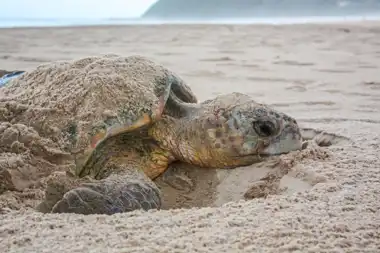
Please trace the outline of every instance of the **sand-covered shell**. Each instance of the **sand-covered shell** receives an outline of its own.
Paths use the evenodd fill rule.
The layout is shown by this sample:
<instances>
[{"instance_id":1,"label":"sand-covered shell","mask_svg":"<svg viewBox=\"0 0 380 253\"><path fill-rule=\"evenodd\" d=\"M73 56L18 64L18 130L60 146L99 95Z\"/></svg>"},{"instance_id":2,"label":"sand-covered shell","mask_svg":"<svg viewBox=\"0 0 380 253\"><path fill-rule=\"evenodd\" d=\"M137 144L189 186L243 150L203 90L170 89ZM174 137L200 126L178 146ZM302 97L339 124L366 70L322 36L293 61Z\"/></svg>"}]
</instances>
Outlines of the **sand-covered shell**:
<instances>
[{"instance_id":1,"label":"sand-covered shell","mask_svg":"<svg viewBox=\"0 0 380 253\"><path fill-rule=\"evenodd\" d=\"M33 126L39 133L56 141L58 147L72 155L77 172L100 141L131 128L149 124L160 118L174 84L177 92L185 94L188 98L188 102L196 102L196 98L189 88L181 79L164 67L144 57L138 56L123 57L115 55L107 55L95 57L88 57L73 61L67 61L55 62L39 66L35 70L26 72L18 78L10 81L6 86L1 89L1 102L19 103L21 109L13 120Z\"/></svg>"}]
</instances>

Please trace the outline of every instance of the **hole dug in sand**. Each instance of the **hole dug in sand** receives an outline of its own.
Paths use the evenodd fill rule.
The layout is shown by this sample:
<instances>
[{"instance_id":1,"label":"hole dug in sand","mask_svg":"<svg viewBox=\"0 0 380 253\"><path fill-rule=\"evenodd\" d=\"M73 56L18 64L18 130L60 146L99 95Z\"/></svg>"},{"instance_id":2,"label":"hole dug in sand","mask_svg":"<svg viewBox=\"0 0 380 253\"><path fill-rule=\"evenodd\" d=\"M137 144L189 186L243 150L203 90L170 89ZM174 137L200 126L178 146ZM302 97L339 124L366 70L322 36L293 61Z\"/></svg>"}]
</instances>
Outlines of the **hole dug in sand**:
<instances>
[{"instance_id":1,"label":"hole dug in sand","mask_svg":"<svg viewBox=\"0 0 380 253\"><path fill-rule=\"evenodd\" d=\"M158 177L155 181L163 193L163 209L201 207L211 207L220 206L228 202L258 198L264 198L270 195L279 194L290 194L311 189L315 184L327 182L327 178L317 172L314 168L320 166L323 161L333 159L331 153L326 147L333 145L339 146L349 144L349 139L344 137L329 133L308 128L302 130L302 135L307 144L302 151L296 151L276 157L269 158L264 161L249 166L232 169L203 169L185 164L179 163L174 166L174 174L180 179L185 181L189 179L191 183L184 183L190 187L183 187L183 189L176 189L166 183L163 176Z\"/></svg>"}]
</instances>

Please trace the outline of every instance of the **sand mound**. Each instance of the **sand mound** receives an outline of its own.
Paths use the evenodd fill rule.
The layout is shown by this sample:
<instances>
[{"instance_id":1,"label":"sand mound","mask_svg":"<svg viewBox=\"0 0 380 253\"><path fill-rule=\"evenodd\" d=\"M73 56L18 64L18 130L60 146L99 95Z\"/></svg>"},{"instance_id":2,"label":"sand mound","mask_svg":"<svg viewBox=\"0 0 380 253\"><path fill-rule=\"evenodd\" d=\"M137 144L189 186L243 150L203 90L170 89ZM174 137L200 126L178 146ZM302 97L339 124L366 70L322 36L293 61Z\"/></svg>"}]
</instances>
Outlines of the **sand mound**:
<instances>
[{"instance_id":1,"label":"sand mound","mask_svg":"<svg viewBox=\"0 0 380 253\"><path fill-rule=\"evenodd\" d=\"M24 207L34 207L43 195L44 179L54 171L59 170L64 170L66 166L60 166L59 161L64 158L65 153L58 149L56 144L50 139L41 137L34 129L23 124L14 124L7 122L0 123L0 139L1 143L0 150L0 207L6 207L14 209L18 209ZM4 115L9 116L15 104L9 105L7 110L3 110L1 116L3 120Z\"/></svg>"}]
</instances>

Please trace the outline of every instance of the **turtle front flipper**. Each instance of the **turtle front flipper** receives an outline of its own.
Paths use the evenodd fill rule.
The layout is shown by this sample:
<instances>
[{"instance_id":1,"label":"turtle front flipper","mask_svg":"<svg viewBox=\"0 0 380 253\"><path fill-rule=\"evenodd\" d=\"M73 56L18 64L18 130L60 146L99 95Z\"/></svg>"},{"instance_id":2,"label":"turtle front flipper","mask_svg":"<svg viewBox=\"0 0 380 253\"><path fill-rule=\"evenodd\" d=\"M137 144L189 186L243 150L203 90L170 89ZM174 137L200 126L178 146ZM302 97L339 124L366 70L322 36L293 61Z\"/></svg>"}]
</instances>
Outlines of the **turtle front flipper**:
<instances>
[{"instance_id":1,"label":"turtle front flipper","mask_svg":"<svg viewBox=\"0 0 380 253\"><path fill-rule=\"evenodd\" d=\"M139 209L147 210L152 209L159 209L161 206L161 195L159 190L149 177L145 175L141 166L149 166L149 164L132 163L116 157L111 159L105 166L104 170L111 174L104 179L83 183L67 192L63 196L52 208L52 213L67 213L90 214L107 214L109 215L117 213L127 212Z\"/></svg>"},{"instance_id":2,"label":"turtle front flipper","mask_svg":"<svg viewBox=\"0 0 380 253\"><path fill-rule=\"evenodd\" d=\"M186 168L182 168L185 166L188 167L192 165L180 162L175 162L170 164L167 170L163 173L161 178L163 182L164 182L168 185L177 190L185 192L189 192L193 190L196 184L195 183L187 174L187 172Z\"/></svg>"}]
</instances>

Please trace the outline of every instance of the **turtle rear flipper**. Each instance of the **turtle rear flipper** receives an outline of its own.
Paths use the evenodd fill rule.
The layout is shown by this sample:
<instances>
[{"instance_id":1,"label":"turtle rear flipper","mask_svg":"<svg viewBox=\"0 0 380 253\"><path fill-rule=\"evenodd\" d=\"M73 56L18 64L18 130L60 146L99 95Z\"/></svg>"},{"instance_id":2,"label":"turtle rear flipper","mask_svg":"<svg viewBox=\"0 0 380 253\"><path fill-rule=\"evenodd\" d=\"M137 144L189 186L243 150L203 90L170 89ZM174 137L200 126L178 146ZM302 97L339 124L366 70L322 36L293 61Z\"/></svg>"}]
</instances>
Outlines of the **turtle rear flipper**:
<instances>
[{"instance_id":1,"label":"turtle rear flipper","mask_svg":"<svg viewBox=\"0 0 380 253\"><path fill-rule=\"evenodd\" d=\"M134 162L121 156L111 158L102 169L108 176L100 180L96 180L80 184L76 187L66 192L63 196L52 208L51 213L68 213L91 214L110 214L133 211L139 209L147 210L152 209L159 209L161 206L161 194L159 190L153 182L144 172L148 167L157 166L154 155L149 159L137 160ZM166 169L165 160L160 168Z\"/></svg>"},{"instance_id":2,"label":"turtle rear flipper","mask_svg":"<svg viewBox=\"0 0 380 253\"><path fill-rule=\"evenodd\" d=\"M153 184L149 178L135 180L131 180L131 173L116 173L102 180L90 183L83 184L78 187L71 190L66 193L61 200L56 203L52 209L52 213L66 213L89 214L107 214L109 215L117 213L127 212L140 209L146 210L153 209L159 209L161 206L161 198L159 189ZM135 174L144 174L136 169Z\"/></svg>"}]
</instances>

